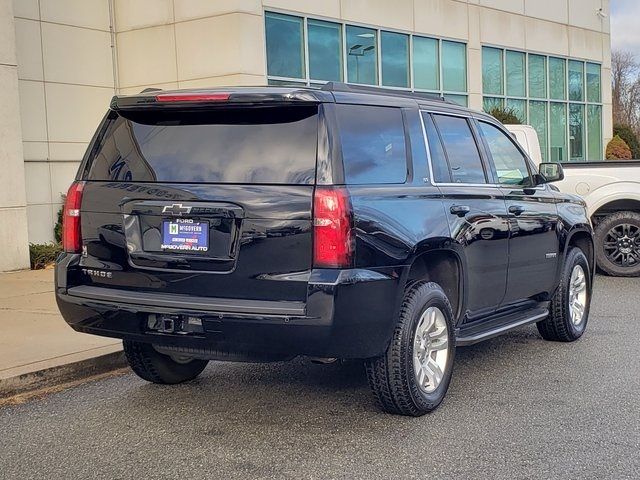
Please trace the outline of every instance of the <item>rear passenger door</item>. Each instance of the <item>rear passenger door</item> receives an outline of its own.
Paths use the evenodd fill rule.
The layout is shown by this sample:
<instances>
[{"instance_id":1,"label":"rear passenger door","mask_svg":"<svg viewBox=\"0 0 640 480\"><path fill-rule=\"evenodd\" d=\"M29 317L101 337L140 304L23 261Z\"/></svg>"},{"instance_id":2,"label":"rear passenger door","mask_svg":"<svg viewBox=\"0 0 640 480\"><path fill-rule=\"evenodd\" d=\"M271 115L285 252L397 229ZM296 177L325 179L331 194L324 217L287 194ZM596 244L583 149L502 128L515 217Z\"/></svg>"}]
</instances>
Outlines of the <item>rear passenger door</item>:
<instances>
[{"instance_id":1,"label":"rear passenger door","mask_svg":"<svg viewBox=\"0 0 640 480\"><path fill-rule=\"evenodd\" d=\"M529 162L524 154L506 131L491 123L478 120L478 127L491 160L490 164L494 175L505 197L509 217L510 235L508 281L504 304L515 303L543 294L551 292L555 285L559 253L557 198L547 185L534 186Z\"/></svg>"},{"instance_id":2,"label":"rear passenger door","mask_svg":"<svg viewBox=\"0 0 640 480\"><path fill-rule=\"evenodd\" d=\"M431 176L443 195L443 200L453 240L465 263L465 305L467 322L492 313L502 302L506 287L508 255L508 232L507 210L502 190L490 182L490 173L481 155L480 141L473 122L462 116L423 112L422 116L430 155Z\"/></svg>"}]
</instances>

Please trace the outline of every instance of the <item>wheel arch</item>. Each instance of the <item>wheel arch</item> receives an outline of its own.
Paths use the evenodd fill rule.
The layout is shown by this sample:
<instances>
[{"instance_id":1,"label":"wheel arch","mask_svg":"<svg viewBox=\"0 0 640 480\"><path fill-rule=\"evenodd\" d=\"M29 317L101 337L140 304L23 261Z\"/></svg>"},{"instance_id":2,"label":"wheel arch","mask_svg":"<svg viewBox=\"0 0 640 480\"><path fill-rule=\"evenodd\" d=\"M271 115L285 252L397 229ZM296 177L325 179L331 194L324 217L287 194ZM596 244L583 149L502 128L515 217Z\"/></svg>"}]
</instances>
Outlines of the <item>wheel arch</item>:
<instances>
[{"instance_id":1,"label":"wheel arch","mask_svg":"<svg viewBox=\"0 0 640 480\"><path fill-rule=\"evenodd\" d=\"M615 193L600 199L600 201L592 205L590 209L590 216L593 223L597 223L599 219L618 212L625 211L632 211L640 214L640 195L623 192L615 192Z\"/></svg>"},{"instance_id":2,"label":"wheel arch","mask_svg":"<svg viewBox=\"0 0 640 480\"><path fill-rule=\"evenodd\" d=\"M417 281L428 281L437 283L441 286L448 298L453 310L454 318L457 322L463 310L465 288L464 290L463 260L457 252L451 249L445 248L433 248L431 249L419 249L413 257L408 269L406 280L406 287Z\"/></svg>"},{"instance_id":3,"label":"wheel arch","mask_svg":"<svg viewBox=\"0 0 640 480\"><path fill-rule=\"evenodd\" d=\"M561 264L563 268L569 251L573 247L580 248L586 257L589 264L591 278L595 273L596 269L595 250L595 244L591 228L579 227L570 232L567 236L564 249L563 260Z\"/></svg>"}]
</instances>

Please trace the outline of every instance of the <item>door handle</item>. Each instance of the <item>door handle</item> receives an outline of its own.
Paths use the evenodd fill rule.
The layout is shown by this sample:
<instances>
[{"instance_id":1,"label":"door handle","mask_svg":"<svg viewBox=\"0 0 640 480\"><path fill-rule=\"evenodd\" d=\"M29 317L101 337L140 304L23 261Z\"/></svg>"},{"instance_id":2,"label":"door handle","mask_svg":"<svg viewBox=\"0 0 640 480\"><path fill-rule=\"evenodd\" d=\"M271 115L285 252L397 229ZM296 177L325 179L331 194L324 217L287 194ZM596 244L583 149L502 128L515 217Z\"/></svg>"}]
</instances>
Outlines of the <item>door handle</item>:
<instances>
[{"instance_id":1,"label":"door handle","mask_svg":"<svg viewBox=\"0 0 640 480\"><path fill-rule=\"evenodd\" d=\"M520 205L510 205L508 209L509 213L511 213L517 216L521 215L525 210L525 207L524 207Z\"/></svg>"},{"instance_id":2,"label":"door handle","mask_svg":"<svg viewBox=\"0 0 640 480\"><path fill-rule=\"evenodd\" d=\"M454 205L450 207L450 213L459 217L463 217L470 212L470 207L466 205Z\"/></svg>"}]
</instances>

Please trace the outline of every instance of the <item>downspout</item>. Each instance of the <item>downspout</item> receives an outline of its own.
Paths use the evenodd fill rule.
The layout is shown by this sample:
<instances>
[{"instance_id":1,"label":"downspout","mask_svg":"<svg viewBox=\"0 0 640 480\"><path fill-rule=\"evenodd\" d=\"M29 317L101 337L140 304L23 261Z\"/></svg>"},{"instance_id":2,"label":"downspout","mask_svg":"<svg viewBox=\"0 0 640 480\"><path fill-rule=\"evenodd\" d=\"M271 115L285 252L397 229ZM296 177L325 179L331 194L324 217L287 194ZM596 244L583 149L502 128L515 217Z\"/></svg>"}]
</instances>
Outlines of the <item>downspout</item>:
<instances>
[{"instance_id":1,"label":"downspout","mask_svg":"<svg viewBox=\"0 0 640 480\"><path fill-rule=\"evenodd\" d=\"M119 94L119 85L118 64L117 53L116 40L115 9L114 4L114 0L108 0L109 12L109 18L110 22L109 26L110 38L110 43L112 58L112 69L114 85L114 95Z\"/></svg>"}]
</instances>

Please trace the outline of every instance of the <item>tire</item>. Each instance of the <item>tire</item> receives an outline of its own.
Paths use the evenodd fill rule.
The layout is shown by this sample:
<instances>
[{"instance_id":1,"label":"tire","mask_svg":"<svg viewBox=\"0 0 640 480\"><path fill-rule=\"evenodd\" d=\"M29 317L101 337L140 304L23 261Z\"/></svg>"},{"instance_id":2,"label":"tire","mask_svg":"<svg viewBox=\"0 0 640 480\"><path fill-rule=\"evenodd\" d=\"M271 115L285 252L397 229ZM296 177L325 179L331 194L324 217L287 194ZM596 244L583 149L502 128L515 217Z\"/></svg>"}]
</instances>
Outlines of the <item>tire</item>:
<instances>
[{"instance_id":1,"label":"tire","mask_svg":"<svg viewBox=\"0 0 640 480\"><path fill-rule=\"evenodd\" d=\"M125 340L123 344L125 355L132 370L141 378L149 382L160 384L175 384L185 382L196 378L204 369L209 364L207 360L194 359L182 361L177 361L167 355L159 353L151 344Z\"/></svg>"},{"instance_id":2,"label":"tire","mask_svg":"<svg viewBox=\"0 0 640 480\"><path fill-rule=\"evenodd\" d=\"M602 271L611 276L626 277L633 277L640 276L640 213L629 211L624 211L609 215L599 222L595 230L596 254L597 265ZM622 233L626 227L628 232L633 233L633 238L627 239L623 237L614 241L613 232ZM611 258L617 254L622 254L615 261ZM631 263L626 266L624 260ZM618 241L627 243L621 243L618 247ZM627 233L627 238L632 236ZM623 253L628 251L632 253Z\"/></svg>"},{"instance_id":3,"label":"tire","mask_svg":"<svg viewBox=\"0 0 640 480\"><path fill-rule=\"evenodd\" d=\"M411 416L420 416L432 411L438 407L444 398L451 379L455 354L455 341L452 308L442 288L435 283L420 282L410 286L405 293L398 320L389 346L383 355L364 361L369 384L382 410L388 413ZM442 374L439 382L435 381L427 387L419 385L416 371L419 367L414 367L414 351L421 355L425 352L430 352L423 358L430 358L432 362L427 369L419 368L422 373L429 371L435 378L433 361L445 362L438 367ZM439 319L435 324L441 326L434 331L433 335L421 336L422 342L415 337L417 329L429 323L429 315ZM425 341L432 345L443 345L446 338L447 348L433 351L424 348ZM442 332L442 325L446 327L446 331Z\"/></svg>"},{"instance_id":4,"label":"tire","mask_svg":"<svg viewBox=\"0 0 640 480\"><path fill-rule=\"evenodd\" d=\"M550 303L550 313L546 319L537 323L537 327L542 337L546 340L552 341L571 342L580 338L586 329L589 313L592 289L591 276L587 259L583 252L578 248L571 248L566 257L561 276L560 283ZM584 296L582 314L580 318L571 316L574 309L571 305L571 288L572 276L579 266L584 276Z\"/></svg>"}]
</instances>

